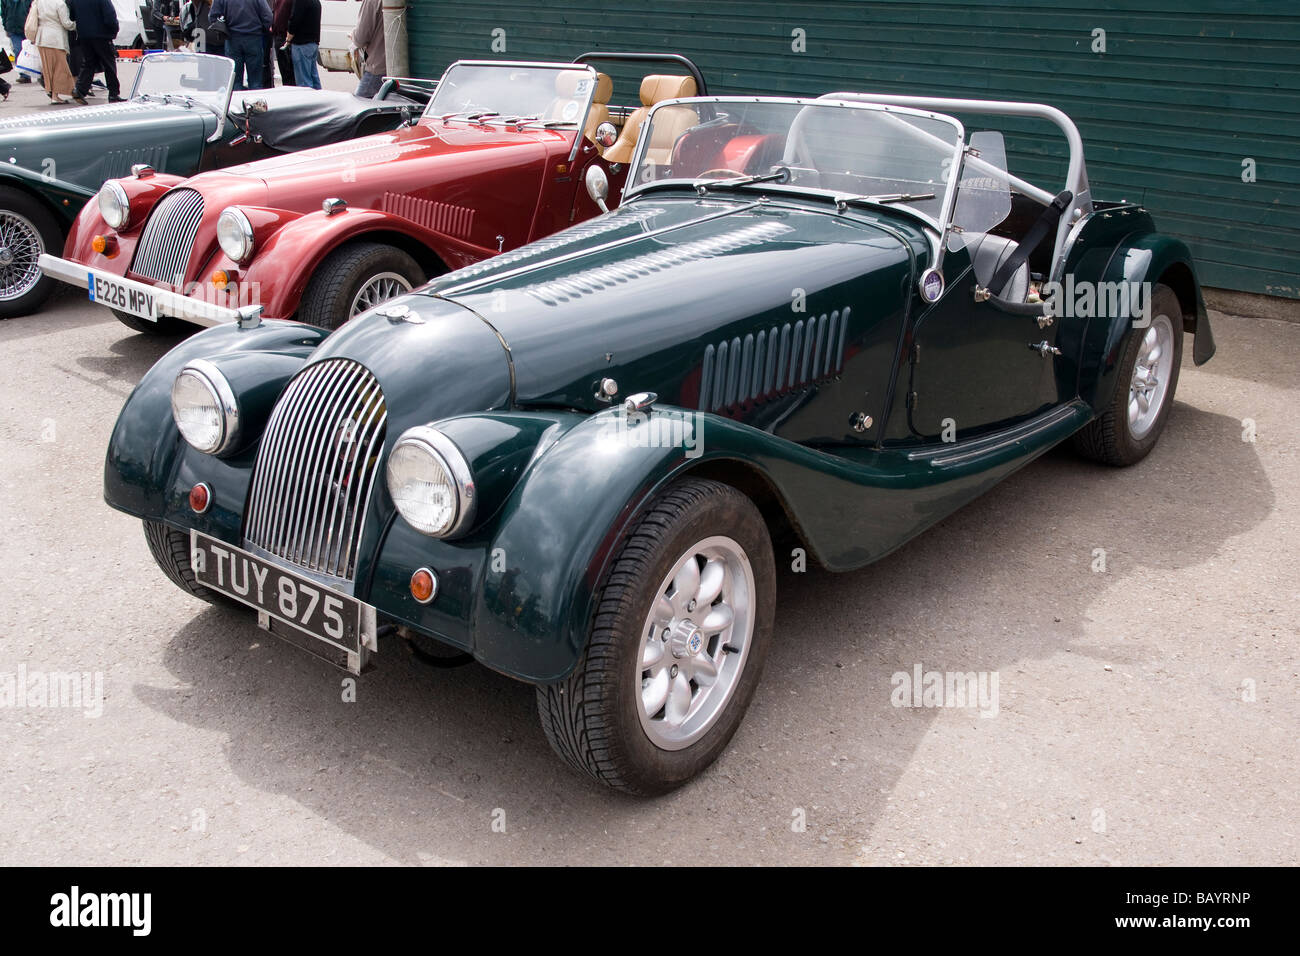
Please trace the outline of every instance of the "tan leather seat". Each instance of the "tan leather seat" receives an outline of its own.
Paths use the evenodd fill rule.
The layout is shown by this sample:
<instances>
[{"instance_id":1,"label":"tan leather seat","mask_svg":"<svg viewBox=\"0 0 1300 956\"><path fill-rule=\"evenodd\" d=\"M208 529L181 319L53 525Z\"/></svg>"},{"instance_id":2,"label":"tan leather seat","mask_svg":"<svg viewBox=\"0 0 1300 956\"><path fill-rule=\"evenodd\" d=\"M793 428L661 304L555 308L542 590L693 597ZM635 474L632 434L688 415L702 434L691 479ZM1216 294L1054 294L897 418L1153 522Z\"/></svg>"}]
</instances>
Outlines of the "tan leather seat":
<instances>
[{"instance_id":1,"label":"tan leather seat","mask_svg":"<svg viewBox=\"0 0 1300 956\"><path fill-rule=\"evenodd\" d=\"M630 161L651 106L666 100L697 95L696 83L692 77L671 75L647 75L642 81L640 89L641 106L628 117L615 144L606 150L604 158L611 163L625 163ZM698 123L698 115L693 110L673 110L672 115L664 117L665 122L656 124L653 134L653 140L648 146L646 158L657 165L668 164L673 147L681 133Z\"/></svg>"},{"instance_id":2,"label":"tan leather seat","mask_svg":"<svg viewBox=\"0 0 1300 956\"><path fill-rule=\"evenodd\" d=\"M548 108L543 120L557 122L577 122L586 94L581 84L591 78L589 73L577 70L560 72L555 80L556 98ZM610 117L608 105L612 92L612 80L607 74L596 73L596 86L583 133L594 142L595 129L602 122L608 121Z\"/></svg>"}]
</instances>

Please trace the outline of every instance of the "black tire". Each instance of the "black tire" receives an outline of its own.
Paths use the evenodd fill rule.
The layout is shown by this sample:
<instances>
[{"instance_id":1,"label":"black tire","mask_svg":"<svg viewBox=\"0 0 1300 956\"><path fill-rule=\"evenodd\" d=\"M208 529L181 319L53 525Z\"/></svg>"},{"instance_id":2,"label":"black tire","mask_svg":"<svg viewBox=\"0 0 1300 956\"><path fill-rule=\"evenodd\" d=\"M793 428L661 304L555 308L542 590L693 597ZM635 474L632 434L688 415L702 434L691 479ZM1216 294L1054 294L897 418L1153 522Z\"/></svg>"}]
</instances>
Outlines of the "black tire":
<instances>
[{"instance_id":1,"label":"black tire","mask_svg":"<svg viewBox=\"0 0 1300 956\"><path fill-rule=\"evenodd\" d=\"M329 254L311 277L303 296L297 315L298 320L331 330L339 328L351 317L352 303L365 284L384 273L392 273L404 278L410 289L425 282L425 274L417 262L406 252L387 244L359 241L342 246Z\"/></svg>"},{"instance_id":2,"label":"black tire","mask_svg":"<svg viewBox=\"0 0 1300 956\"><path fill-rule=\"evenodd\" d=\"M1134 329L1129 336L1119 363L1114 394L1100 415L1073 436L1073 447L1081 455L1096 461L1118 467L1132 465L1145 458L1156 445L1172 407L1181 365L1183 344L1183 313L1177 296L1169 286L1158 284L1153 288L1150 313L1153 325L1162 315L1171 322L1173 334L1173 363L1157 415L1149 430L1140 438L1133 435L1128 422L1128 406L1130 398L1130 386L1144 335L1143 329Z\"/></svg>"},{"instance_id":3,"label":"black tire","mask_svg":"<svg viewBox=\"0 0 1300 956\"><path fill-rule=\"evenodd\" d=\"M110 310L115 317L123 324L134 331L145 334L159 336L173 336L198 331L199 327L172 317L161 317L154 322L117 310Z\"/></svg>"},{"instance_id":4,"label":"black tire","mask_svg":"<svg viewBox=\"0 0 1300 956\"><path fill-rule=\"evenodd\" d=\"M157 564L167 577L181 589L192 596L219 606L231 606L237 603L200 585L191 569L189 535L158 522L144 520L143 524L146 540L150 551Z\"/></svg>"},{"instance_id":5,"label":"black tire","mask_svg":"<svg viewBox=\"0 0 1300 956\"><path fill-rule=\"evenodd\" d=\"M54 214L38 199L21 190L10 187L0 187L0 214L10 213L26 221L15 224L29 233L30 240L38 245L37 255L48 252L57 255L62 253L65 234ZM33 281L24 282L20 291L13 295L0 297L0 318L10 318L30 314L38 310L58 285L55 281L42 273ZM0 290L7 284L6 267L0 267Z\"/></svg>"},{"instance_id":6,"label":"black tire","mask_svg":"<svg viewBox=\"0 0 1300 956\"><path fill-rule=\"evenodd\" d=\"M566 680L537 687L538 712L548 741L559 756L576 769L613 788L643 797L675 790L710 765L726 747L742 719L760 679L770 643L775 607L775 565L770 539L761 514L750 499L732 487L714 481L687 478L666 489L639 518L616 555L599 588L587 648L572 674ZM702 737L680 750L662 749L644 731L639 713L640 639L657 587L688 549L714 534L727 536L743 547L752 569L755 587L753 634L743 667L724 706Z\"/></svg>"}]
</instances>

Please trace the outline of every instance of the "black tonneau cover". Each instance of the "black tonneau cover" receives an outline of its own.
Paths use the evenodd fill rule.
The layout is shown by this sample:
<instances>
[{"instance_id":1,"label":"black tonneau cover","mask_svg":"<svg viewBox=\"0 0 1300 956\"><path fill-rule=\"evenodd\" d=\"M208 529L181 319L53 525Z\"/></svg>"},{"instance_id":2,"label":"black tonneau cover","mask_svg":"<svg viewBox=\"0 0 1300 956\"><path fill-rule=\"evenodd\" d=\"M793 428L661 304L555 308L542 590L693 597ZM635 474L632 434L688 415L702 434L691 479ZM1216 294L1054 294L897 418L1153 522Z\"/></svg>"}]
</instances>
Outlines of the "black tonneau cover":
<instances>
[{"instance_id":1,"label":"black tonneau cover","mask_svg":"<svg viewBox=\"0 0 1300 956\"><path fill-rule=\"evenodd\" d=\"M263 144L273 149L287 152L344 141L363 134L396 128L401 121L404 106L418 116L423 105L395 93L382 100L362 98L350 93L294 87L281 87L275 89L234 92L230 102L230 117L242 128L246 120L251 119L250 133L261 136ZM263 99L269 108L264 112L249 112L248 106Z\"/></svg>"}]
</instances>

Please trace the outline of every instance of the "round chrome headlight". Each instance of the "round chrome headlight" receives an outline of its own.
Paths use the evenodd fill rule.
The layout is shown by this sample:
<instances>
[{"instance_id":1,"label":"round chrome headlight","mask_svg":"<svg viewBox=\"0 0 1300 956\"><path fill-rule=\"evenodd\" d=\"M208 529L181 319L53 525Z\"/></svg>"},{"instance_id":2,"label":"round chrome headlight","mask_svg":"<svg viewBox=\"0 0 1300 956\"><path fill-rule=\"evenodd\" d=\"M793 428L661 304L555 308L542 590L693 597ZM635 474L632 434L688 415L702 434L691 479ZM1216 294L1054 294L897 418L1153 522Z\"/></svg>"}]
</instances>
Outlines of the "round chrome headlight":
<instances>
[{"instance_id":1,"label":"round chrome headlight","mask_svg":"<svg viewBox=\"0 0 1300 956\"><path fill-rule=\"evenodd\" d=\"M237 403L227 379L215 366L204 360L195 360L186 365L174 380L171 395L173 418L183 438L198 451L208 454L218 454L229 449L237 437L239 420Z\"/></svg>"},{"instance_id":2,"label":"round chrome headlight","mask_svg":"<svg viewBox=\"0 0 1300 956\"><path fill-rule=\"evenodd\" d=\"M125 191L118 182L111 180L105 182L98 194L98 207L101 216L110 227L116 230L120 230L128 226L130 214L130 203Z\"/></svg>"},{"instance_id":3,"label":"round chrome headlight","mask_svg":"<svg viewBox=\"0 0 1300 956\"><path fill-rule=\"evenodd\" d=\"M218 243L223 251L231 260L242 263L252 256L254 239L252 226L244 212L235 206L224 210L218 219L217 232Z\"/></svg>"},{"instance_id":4,"label":"round chrome headlight","mask_svg":"<svg viewBox=\"0 0 1300 956\"><path fill-rule=\"evenodd\" d=\"M472 526L476 505L475 487L469 464L454 443L441 432L430 426L418 426L408 430L400 437L388 459L386 476L388 489L398 512L414 529L431 536L445 538L454 536Z\"/></svg>"}]
</instances>

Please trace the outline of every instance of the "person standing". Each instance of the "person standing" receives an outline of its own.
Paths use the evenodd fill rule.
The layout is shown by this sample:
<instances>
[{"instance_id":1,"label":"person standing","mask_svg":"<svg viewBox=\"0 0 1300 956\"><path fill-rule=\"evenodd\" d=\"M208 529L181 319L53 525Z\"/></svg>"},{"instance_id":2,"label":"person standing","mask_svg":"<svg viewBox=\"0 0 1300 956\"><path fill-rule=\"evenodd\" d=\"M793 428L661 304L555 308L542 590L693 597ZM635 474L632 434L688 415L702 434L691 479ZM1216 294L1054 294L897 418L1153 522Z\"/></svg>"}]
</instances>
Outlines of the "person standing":
<instances>
[{"instance_id":1,"label":"person standing","mask_svg":"<svg viewBox=\"0 0 1300 956\"><path fill-rule=\"evenodd\" d=\"M295 85L296 81L293 67L292 54L287 42L288 24L293 0L273 0L273 15L272 41L275 51L275 59L280 72L282 85Z\"/></svg>"},{"instance_id":2,"label":"person standing","mask_svg":"<svg viewBox=\"0 0 1300 956\"><path fill-rule=\"evenodd\" d=\"M272 23L271 11L266 0L214 0L210 13L210 19L224 18L227 35L224 54L234 61L234 90L262 88L264 59L264 38L269 36Z\"/></svg>"},{"instance_id":3,"label":"person standing","mask_svg":"<svg viewBox=\"0 0 1300 956\"><path fill-rule=\"evenodd\" d=\"M80 54L80 62L73 99L80 104L86 105L86 96L96 73L103 72L110 102L123 102L116 67L116 57L113 45L119 26L115 8L110 0L65 0L77 26L77 42Z\"/></svg>"},{"instance_id":4,"label":"person standing","mask_svg":"<svg viewBox=\"0 0 1300 956\"><path fill-rule=\"evenodd\" d=\"M354 44L360 50L362 59L362 74L354 95L372 99L380 89L386 70L386 53L381 0L362 0L357 25L352 32L351 37Z\"/></svg>"},{"instance_id":5,"label":"person standing","mask_svg":"<svg viewBox=\"0 0 1300 956\"><path fill-rule=\"evenodd\" d=\"M31 4L32 0L0 0L0 20L3 24L3 28L10 41L15 62L21 52L25 38L24 33L24 26ZM26 74L19 71L18 83L31 83L30 77Z\"/></svg>"},{"instance_id":6,"label":"person standing","mask_svg":"<svg viewBox=\"0 0 1300 956\"><path fill-rule=\"evenodd\" d=\"M36 45L41 59L42 75L47 94L54 103L70 103L74 84L67 60L69 50L68 33L77 26L63 0L33 0L25 25L25 37Z\"/></svg>"},{"instance_id":7,"label":"person standing","mask_svg":"<svg viewBox=\"0 0 1300 956\"><path fill-rule=\"evenodd\" d=\"M192 7L193 22L186 33L186 40L194 45L195 51L219 56L224 55L224 33L219 29L212 29L210 14L212 5L211 0L194 0Z\"/></svg>"},{"instance_id":8,"label":"person standing","mask_svg":"<svg viewBox=\"0 0 1300 956\"><path fill-rule=\"evenodd\" d=\"M319 0L292 0L287 37L292 50L293 70L298 85L321 89L317 65L317 59L320 37L321 9Z\"/></svg>"}]
</instances>

